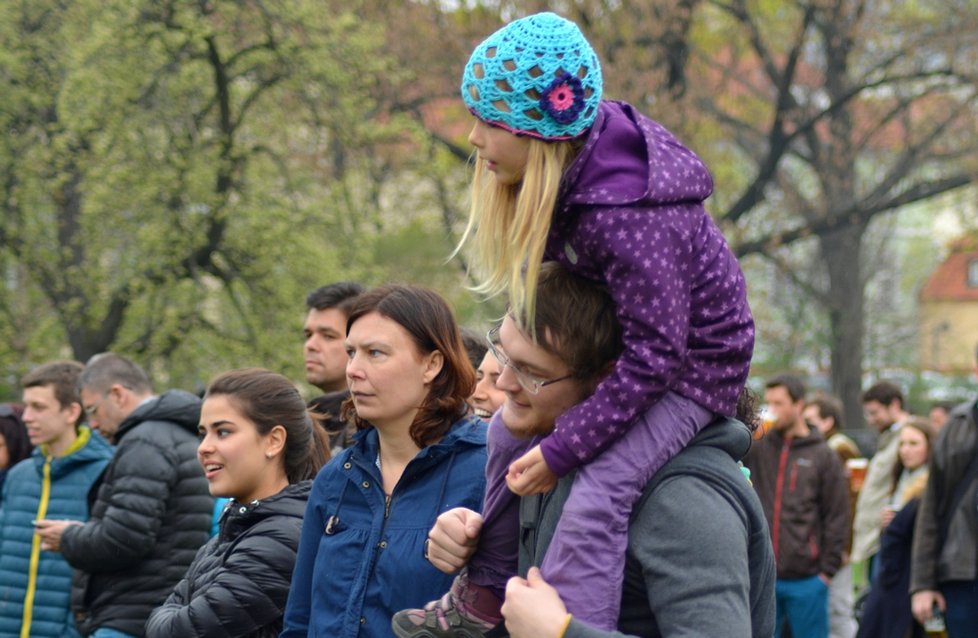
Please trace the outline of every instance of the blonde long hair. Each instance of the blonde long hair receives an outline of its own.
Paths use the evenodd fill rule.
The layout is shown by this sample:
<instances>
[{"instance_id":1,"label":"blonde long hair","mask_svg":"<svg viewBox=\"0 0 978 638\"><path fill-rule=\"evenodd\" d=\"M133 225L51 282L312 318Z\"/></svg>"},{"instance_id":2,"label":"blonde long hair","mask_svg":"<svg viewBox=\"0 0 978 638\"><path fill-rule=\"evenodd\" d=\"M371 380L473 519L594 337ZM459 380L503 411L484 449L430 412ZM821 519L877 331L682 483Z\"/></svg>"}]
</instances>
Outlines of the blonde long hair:
<instances>
[{"instance_id":1,"label":"blonde long hair","mask_svg":"<svg viewBox=\"0 0 978 638\"><path fill-rule=\"evenodd\" d=\"M522 180L518 184L508 185L499 183L480 157L475 161L470 210L467 226L453 254L458 254L469 237L473 238L474 248L471 261L472 270L479 283L472 287L475 292L489 297L508 292L511 312L521 327L534 326L536 287L564 171L574 159L582 143L581 139L567 141L547 142L530 138L527 163Z\"/></svg>"}]
</instances>

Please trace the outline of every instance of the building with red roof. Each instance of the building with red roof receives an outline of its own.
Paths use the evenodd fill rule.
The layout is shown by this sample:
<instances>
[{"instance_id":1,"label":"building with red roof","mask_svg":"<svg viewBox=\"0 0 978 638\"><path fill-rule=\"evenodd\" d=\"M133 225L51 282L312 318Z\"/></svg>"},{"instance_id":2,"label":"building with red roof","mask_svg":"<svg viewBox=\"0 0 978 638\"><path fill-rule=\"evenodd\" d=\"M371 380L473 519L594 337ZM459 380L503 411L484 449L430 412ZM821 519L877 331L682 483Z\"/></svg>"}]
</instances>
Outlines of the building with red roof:
<instances>
[{"instance_id":1,"label":"building with red roof","mask_svg":"<svg viewBox=\"0 0 978 638\"><path fill-rule=\"evenodd\" d=\"M952 373L964 373L974 369L978 343L978 234L973 234L955 241L947 258L937 267L924 284L918 295L920 327L918 334L920 364L923 369Z\"/></svg>"}]
</instances>

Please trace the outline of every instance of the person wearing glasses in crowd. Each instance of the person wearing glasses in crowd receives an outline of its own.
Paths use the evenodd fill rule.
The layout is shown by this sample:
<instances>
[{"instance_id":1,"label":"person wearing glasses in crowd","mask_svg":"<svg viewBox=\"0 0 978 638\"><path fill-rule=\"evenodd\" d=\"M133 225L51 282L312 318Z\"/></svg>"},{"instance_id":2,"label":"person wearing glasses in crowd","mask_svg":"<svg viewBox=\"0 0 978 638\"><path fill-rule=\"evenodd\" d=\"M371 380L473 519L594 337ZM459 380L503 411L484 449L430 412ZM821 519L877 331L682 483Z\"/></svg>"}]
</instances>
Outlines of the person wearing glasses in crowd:
<instances>
[{"instance_id":1,"label":"person wearing glasses in crowd","mask_svg":"<svg viewBox=\"0 0 978 638\"><path fill-rule=\"evenodd\" d=\"M629 513L650 477L718 415L733 416L748 375L755 333L740 265L702 203L712 192L712 179L704 163L664 128L626 103L603 100L600 60L576 24L553 13L538 13L509 23L475 48L463 72L460 94L475 119L468 140L477 148L469 222L463 242L473 241L472 262L481 293L506 294L519 327L533 326L536 285L543 260L557 261L572 272L607 287L623 331L624 351L592 395L559 417L554 432L519 456L490 466L507 468L507 481L498 485L522 496L547 491L575 468L580 470L542 571L574 612L597 627L611 629L617 624ZM487 600L473 606L472 632L496 625L505 580L474 575L429 610L434 617L453 611L468 618L469 600Z\"/></svg>"},{"instance_id":2,"label":"person wearing glasses in crowd","mask_svg":"<svg viewBox=\"0 0 978 638\"><path fill-rule=\"evenodd\" d=\"M720 418L643 486L643 496L629 522L629 541L620 558L627 566L627 583L615 604L622 604L615 628L640 635L679 635L693 625L707 636L722 628L730 635L771 636L774 617L774 568L767 528L757 496L735 464L751 444L747 426ZM543 264L537 292L540 302L533 327L520 330L514 317L506 315L500 328L490 333L490 343L502 369L496 385L505 393L505 403L489 425L490 456L518 454L552 432L557 418L592 393L613 366L621 350L621 334L610 297L602 287L572 275L553 261ZM451 594L459 598L459 582L489 576L504 578L519 556L520 574L551 557L553 532L566 512L566 500L576 479L568 475L546 494L511 498L497 467L487 470L489 485L483 514L456 509L441 516L429 535L428 559L438 568L451 573L466 565ZM579 619L568 628L568 612L556 591L545 600L527 601L524 580L513 578L506 593L507 627L514 636L558 636L563 630L585 632L574 635L612 635ZM444 612L444 604L399 613L391 620L397 636L478 636L484 632L452 611ZM487 601L479 598L464 598L470 609ZM701 587L704 570L711 574L710 588ZM517 600L511 597L514 582L523 584ZM590 606L602 607L612 602L595 597ZM543 587L539 571L529 580ZM749 416L746 401L740 413ZM503 347L494 344L497 334Z\"/></svg>"},{"instance_id":3,"label":"person wearing glasses in crowd","mask_svg":"<svg viewBox=\"0 0 978 638\"><path fill-rule=\"evenodd\" d=\"M89 359L79 379L80 396L91 427L116 444L115 454L100 479L88 522L45 519L36 524L42 550L59 551L75 571L72 589L72 610L80 633L97 638L121 638L144 635L144 626L151 612L164 601L184 575L200 547L209 540L214 501L196 454L201 401L197 396L181 390L170 390L155 396L149 377L135 362L115 353L101 353Z\"/></svg>"}]
</instances>

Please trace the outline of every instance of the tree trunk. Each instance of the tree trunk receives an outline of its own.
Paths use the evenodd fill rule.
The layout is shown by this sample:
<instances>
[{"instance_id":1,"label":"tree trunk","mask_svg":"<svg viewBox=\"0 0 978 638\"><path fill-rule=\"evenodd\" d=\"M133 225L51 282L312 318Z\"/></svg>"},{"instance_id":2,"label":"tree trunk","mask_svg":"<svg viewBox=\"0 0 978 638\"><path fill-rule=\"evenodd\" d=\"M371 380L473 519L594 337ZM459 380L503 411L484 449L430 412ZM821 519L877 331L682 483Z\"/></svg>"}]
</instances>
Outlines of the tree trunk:
<instances>
[{"instance_id":1,"label":"tree trunk","mask_svg":"<svg viewBox=\"0 0 978 638\"><path fill-rule=\"evenodd\" d=\"M844 408L844 427L849 429L863 427L861 395L864 322L864 294L861 267L861 241L865 228L864 223L846 228L820 238L820 251L825 263L829 279L829 305L827 309L830 321L831 349L831 384L833 392L842 400Z\"/></svg>"}]
</instances>

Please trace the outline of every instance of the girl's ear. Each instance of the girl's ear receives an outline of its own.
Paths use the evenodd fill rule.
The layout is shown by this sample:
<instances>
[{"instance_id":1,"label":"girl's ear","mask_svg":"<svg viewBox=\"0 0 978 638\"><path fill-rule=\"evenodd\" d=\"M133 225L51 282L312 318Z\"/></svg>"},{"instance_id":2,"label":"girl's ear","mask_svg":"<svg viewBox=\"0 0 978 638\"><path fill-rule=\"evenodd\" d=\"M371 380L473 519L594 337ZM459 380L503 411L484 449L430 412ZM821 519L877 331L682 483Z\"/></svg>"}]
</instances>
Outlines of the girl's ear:
<instances>
[{"instance_id":1,"label":"girl's ear","mask_svg":"<svg viewBox=\"0 0 978 638\"><path fill-rule=\"evenodd\" d=\"M284 449L287 438L287 433L285 429L282 425L275 425L264 438L265 444L265 451L266 457L271 458L281 453Z\"/></svg>"},{"instance_id":2,"label":"girl's ear","mask_svg":"<svg viewBox=\"0 0 978 638\"><path fill-rule=\"evenodd\" d=\"M430 383L438 374L441 370L444 364L444 356L440 351L436 350L426 356L425 368L423 374L423 382L426 384Z\"/></svg>"}]
</instances>

